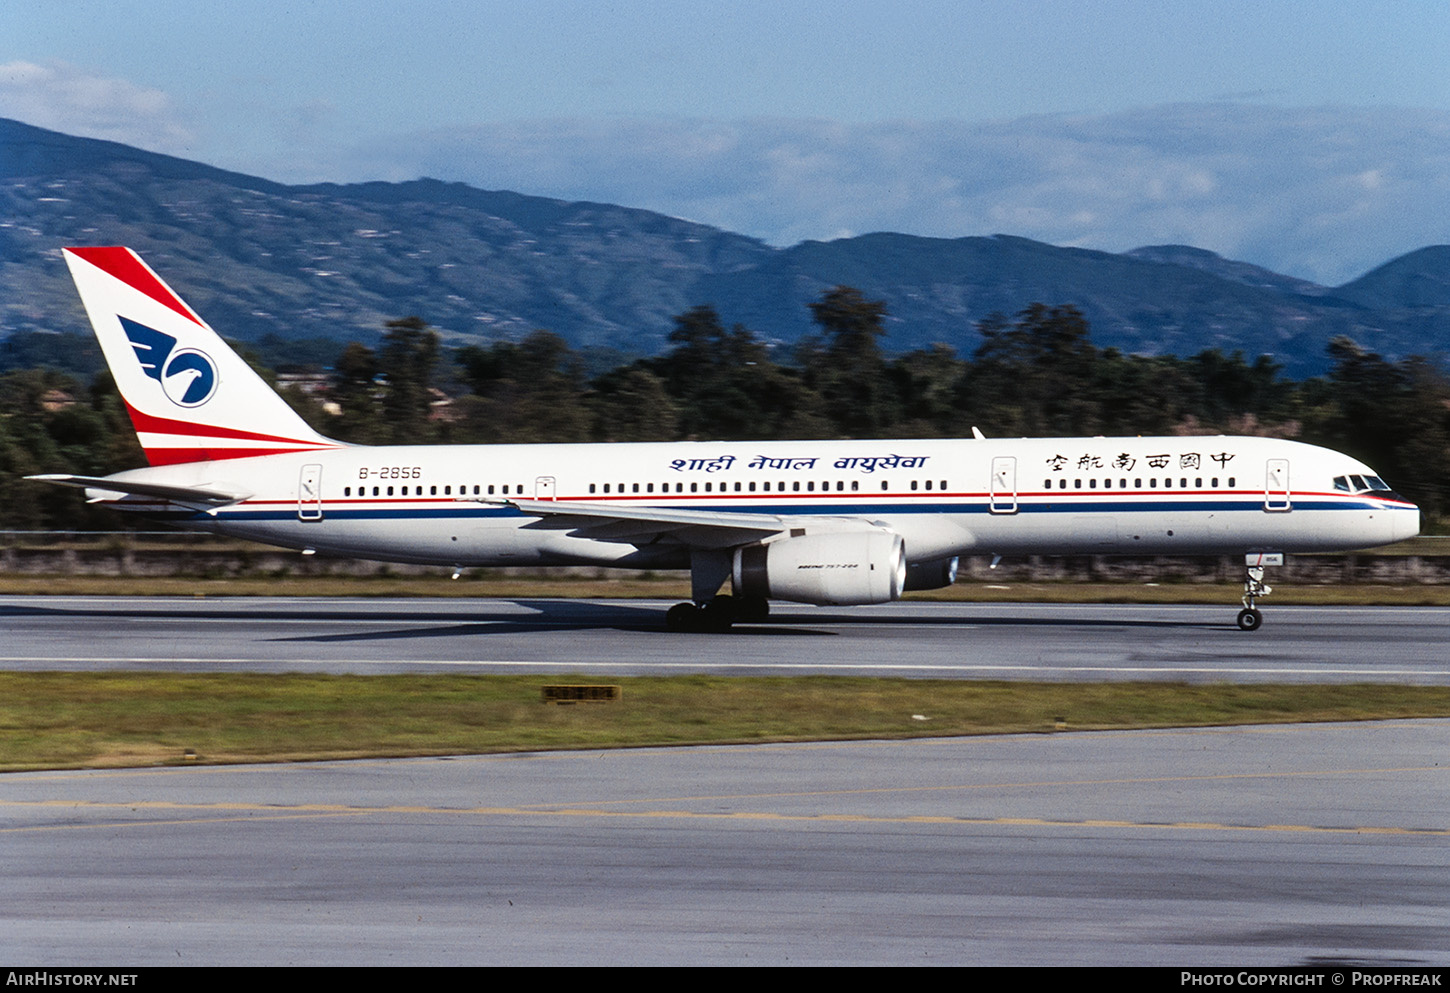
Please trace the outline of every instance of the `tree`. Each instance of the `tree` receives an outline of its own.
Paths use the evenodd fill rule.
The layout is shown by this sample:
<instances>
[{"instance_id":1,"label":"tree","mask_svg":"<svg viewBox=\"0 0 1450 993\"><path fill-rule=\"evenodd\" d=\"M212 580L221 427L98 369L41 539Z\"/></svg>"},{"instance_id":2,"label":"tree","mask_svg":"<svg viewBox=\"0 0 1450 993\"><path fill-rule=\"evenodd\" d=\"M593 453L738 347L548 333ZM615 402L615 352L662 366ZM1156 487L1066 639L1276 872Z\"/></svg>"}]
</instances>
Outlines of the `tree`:
<instances>
[{"instance_id":1,"label":"tree","mask_svg":"<svg viewBox=\"0 0 1450 993\"><path fill-rule=\"evenodd\" d=\"M584 401L584 390L578 355L557 334L537 329L519 343L501 342L488 347L469 346L459 350L456 356L474 395L460 404L465 416L456 440L488 443L507 442L578 442L590 439L591 418Z\"/></svg>"},{"instance_id":2,"label":"tree","mask_svg":"<svg viewBox=\"0 0 1450 993\"><path fill-rule=\"evenodd\" d=\"M1057 436L1099 433L1100 408L1093 389L1098 353L1089 340L1089 324L1077 308L1033 303L1019 313L1013 323L1000 313L991 315L977 325L983 341L975 353L971 374L966 378L964 399L980 420L1004 433L1031 436Z\"/></svg>"},{"instance_id":3,"label":"tree","mask_svg":"<svg viewBox=\"0 0 1450 993\"><path fill-rule=\"evenodd\" d=\"M369 348L357 342L350 342L336 360L332 395L338 409L336 420L329 428L328 433L342 440L363 444L383 443L388 435L380 414L380 401L381 387L378 381L380 369L376 354Z\"/></svg>"},{"instance_id":4,"label":"tree","mask_svg":"<svg viewBox=\"0 0 1450 993\"><path fill-rule=\"evenodd\" d=\"M431 388L433 371L438 358L439 346L438 337L420 317L412 316L388 322L385 326L379 364L385 383L382 402L382 409L389 441L396 443L420 443L430 439Z\"/></svg>"},{"instance_id":5,"label":"tree","mask_svg":"<svg viewBox=\"0 0 1450 993\"><path fill-rule=\"evenodd\" d=\"M807 384L821 392L828 416L844 434L854 437L880 436L886 427L898 420L898 398L887 373L879 340L885 337L886 304L881 301L869 301L855 288L839 285L824 293L819 301L810 305L813 318L824 334L824 344L807 340L798 351Z\"/></svg>"},{"instance_id":6,"label":"tree","mask_svg":"<svg viewBox=\"0 0 1450 993\"><path fill-rule=\"evenodd\" d=\"M770 358L769 349L752 331L738 323L727 331L713 307L700 305L675 317L675 327L668 338L676 347L652 364L679 405L679 433L681 437L707 439L737 439L777 437L780 411L778 385L780 371Z\"/></svg>"}]
</instances>

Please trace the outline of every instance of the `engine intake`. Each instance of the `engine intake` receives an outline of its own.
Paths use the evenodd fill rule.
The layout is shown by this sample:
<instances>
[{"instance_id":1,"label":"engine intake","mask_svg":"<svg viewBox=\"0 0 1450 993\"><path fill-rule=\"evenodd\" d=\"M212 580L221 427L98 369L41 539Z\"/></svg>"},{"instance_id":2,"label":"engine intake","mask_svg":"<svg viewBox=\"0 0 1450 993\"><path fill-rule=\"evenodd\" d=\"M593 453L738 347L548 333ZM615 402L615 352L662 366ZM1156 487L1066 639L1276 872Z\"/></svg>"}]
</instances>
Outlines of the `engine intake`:
<instances>
[{"instance_id":1,"label":"engine intake","mask_svg":"<svg viewBox=\"0 0 1450 993\"><path fill-rule=\"evenodd\" d=\"M821 605L857 605L883 603L898 599L905 586L907 570L902 537L889 531L805 535L737 549L733 561L733 583L736 596L751 596Z\"/></svg>"}]
</instances>

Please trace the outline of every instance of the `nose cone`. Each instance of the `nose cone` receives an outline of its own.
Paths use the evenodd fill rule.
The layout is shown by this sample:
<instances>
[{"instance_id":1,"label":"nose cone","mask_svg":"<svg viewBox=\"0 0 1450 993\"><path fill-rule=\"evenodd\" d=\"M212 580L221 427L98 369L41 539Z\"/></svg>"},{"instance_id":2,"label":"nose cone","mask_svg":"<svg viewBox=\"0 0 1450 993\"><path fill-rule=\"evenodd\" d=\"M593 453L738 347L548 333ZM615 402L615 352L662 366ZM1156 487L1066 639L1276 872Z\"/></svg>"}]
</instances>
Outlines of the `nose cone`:
<instances>
[{"instance_id":1,"label":"nose cone","mask_svg":"<svg viewBox=\"0 0 1450 993\"><path fill-rule=\"evenodd\" d=\"M1420 533L1421 521L1421 513L1418 506L1406 502L1406 507L1393 513L1395 541L1405 540L1414 537Z\"/></svg>"}]
</instances>

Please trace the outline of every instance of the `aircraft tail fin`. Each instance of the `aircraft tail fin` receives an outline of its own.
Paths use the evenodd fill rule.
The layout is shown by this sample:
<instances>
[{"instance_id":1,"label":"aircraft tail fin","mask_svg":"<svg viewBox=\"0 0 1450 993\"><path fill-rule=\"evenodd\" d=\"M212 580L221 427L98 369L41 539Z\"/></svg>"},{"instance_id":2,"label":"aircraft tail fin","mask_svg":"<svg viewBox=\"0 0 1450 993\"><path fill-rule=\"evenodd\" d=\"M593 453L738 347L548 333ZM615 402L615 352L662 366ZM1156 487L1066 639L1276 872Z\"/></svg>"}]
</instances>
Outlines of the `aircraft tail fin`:
<instances>
[{"instance_id":1,"label":"aircraft tail fin","mask_svg":"<svg viewBox=\"0 0 1450 993\"><path fill-rule=\"evenodd\" d=\"M65 248L64 256L149 463L163 465L335 448L342 444L319 435L132 251L123 247Z\"/></svg>"}]
</instances>

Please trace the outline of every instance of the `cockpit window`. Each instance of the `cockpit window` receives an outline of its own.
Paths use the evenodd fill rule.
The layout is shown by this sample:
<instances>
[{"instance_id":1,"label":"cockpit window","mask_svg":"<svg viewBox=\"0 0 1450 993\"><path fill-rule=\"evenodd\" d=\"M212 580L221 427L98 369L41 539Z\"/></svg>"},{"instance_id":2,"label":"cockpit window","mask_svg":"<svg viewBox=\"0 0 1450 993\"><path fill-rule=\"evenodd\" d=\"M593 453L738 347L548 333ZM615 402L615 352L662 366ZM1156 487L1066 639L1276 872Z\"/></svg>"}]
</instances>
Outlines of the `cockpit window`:
<instances>
[{"instance_id":1,"label":"cockpit window","mask_svg":"<svg viewBox=\"0 0 1450 993\"><path fill-rule=\"evenodd\" d=\"M1344 476L1336 476L1333 480L1333 486L1336 491L1359 493L1374 491L1392 492L1390 487L1379 476L1352 474Z\"/></svg>"}]
</instances>

